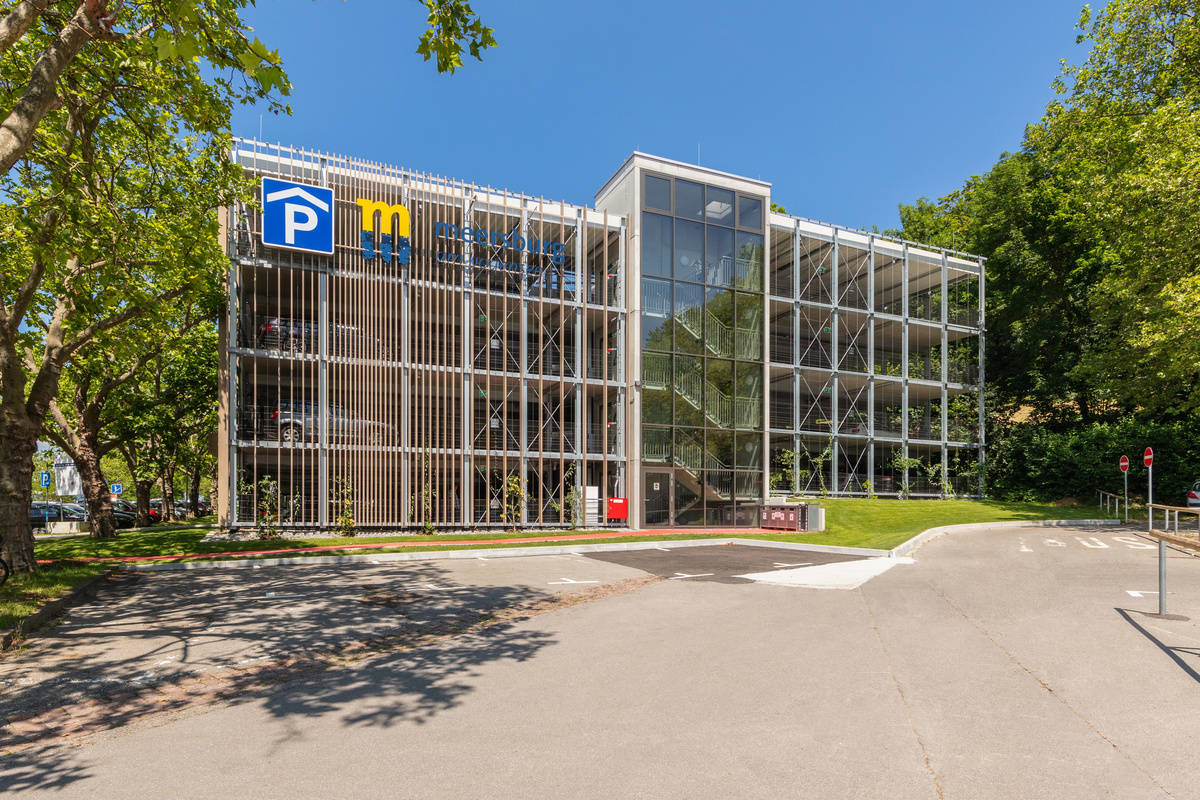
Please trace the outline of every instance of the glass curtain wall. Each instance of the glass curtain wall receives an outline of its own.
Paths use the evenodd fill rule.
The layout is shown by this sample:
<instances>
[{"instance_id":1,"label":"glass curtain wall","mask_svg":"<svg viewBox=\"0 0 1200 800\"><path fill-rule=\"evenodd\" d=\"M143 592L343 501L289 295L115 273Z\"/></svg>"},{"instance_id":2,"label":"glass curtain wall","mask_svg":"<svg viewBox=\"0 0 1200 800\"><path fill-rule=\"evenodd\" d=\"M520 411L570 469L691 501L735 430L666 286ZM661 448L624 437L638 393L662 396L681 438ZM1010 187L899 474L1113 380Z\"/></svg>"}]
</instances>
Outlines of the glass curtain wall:
<instances>
[{"instance_id":1,"label":"glass curtain wall","mask_svg":"<svg viewBox=\"0 0 1200 800\"><path fill-rule=\"evenodd\" d=\"M643 206L641 212L643 457L647 491L647 524L704 525L757 525L763 478L764 358L764 199L705 184L647 173L643 175Z\"/></svg>"}]
</instances>

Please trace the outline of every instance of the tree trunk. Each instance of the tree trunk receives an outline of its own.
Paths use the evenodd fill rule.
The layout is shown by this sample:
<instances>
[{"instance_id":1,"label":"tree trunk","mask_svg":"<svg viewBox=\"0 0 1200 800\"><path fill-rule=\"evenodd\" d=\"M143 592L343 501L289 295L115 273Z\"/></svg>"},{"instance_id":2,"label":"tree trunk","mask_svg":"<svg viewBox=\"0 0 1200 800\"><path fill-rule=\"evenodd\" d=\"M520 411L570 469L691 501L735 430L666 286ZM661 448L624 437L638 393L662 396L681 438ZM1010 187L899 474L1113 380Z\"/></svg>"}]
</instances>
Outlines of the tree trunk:
<instances>
[{"instance_id":1,"label":"tree trunk","mask_svg":"<svg viewBox=\"0 0 1200 800\"><path fill-rule=\"evenodd\" d=\"M200 516L199 502L200 486L202 469L200 461L198 459L196 464L192 467L189 491L189 504L191 516L196 517Z\"/></svg>"},{"instance_id":2,"label":"tree trunk","mask_svg":"<svg viewBox=\"0 0 1200 800\"><path fill-rule=\"evenodd\" d=\"M29 513L32 491L33 456L37 441L36 428L26 423L5 419L0 422L0 439L5 445L0 451L0 554L15 572L28 572L36 569Z\"/></svg>"},{"instance_id":3,"label":"tree trunk","mask_svg":"<svg viewBox=\"0 0 1200 800\"><path fill-rule=\"evenodd\" d=\"M173 485L175 472L175 467L172 465L162 478L162 495L163 517L164 521L173 521L176 519L174 506L174 489Z\"/></svg>"},{"instance_id":4,"label":"tree trunk","mask_svg":"<svg viewBox=\"0 0 1200 800\"><path fill-rule=\"evenodd\" d=\"M98 538L111 538L118 535L112 506L110 489L102 474L98 433L86 428L91 416L83 413L77 432L55 408L55 413L59 420L61 431L52 436L72 459L80 477L81 487L89 513L91 536Z\"/></svg>"},{"instance_id":5,"label":"tree trunk","mask_svg":"<svg viewBox=\"0 0 1200 800\"><path fill-rule=\"evenodd\" d=\"M134 484L137 508L137 523L139 527L145 527L150 525L152 521L149 513L150 509L150 505L151 493L153 485L152 481L135 479Z\"/></svg>"},{"instance_id":6,"label":"tree trunk","mask_svg":"<svg viewBox=\"0 0 1200 800\"><path fill-rule=\"evenodd\" d=\"M100 460L97 448L86 442L77 452L71 454L80 477L82 490L88 507L91 524L91 536L98 538L110 538L118 535L112 506L110 489L101 472Z\"/></svg>"}]
</instances>

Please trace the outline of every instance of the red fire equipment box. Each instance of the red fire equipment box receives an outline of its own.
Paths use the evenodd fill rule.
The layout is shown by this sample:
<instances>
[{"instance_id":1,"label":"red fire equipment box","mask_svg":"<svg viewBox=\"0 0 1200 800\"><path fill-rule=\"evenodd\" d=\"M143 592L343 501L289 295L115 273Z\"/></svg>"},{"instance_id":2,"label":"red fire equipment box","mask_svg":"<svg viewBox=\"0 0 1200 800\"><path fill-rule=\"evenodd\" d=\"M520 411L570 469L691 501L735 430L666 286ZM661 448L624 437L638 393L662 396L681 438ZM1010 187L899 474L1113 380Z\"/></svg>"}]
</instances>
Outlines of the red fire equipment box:
<instances>
[{"instance_id":1,"label":"red fire equipment box","mask_svg":"<svg viewBox=\"0 0 1200 800\"><path fill-rule=\"evenodd\" d=\"M626 497L610 497L607 503L607 518L610 520L628 520L628 502Z\"/></svg>"}]
</instances>

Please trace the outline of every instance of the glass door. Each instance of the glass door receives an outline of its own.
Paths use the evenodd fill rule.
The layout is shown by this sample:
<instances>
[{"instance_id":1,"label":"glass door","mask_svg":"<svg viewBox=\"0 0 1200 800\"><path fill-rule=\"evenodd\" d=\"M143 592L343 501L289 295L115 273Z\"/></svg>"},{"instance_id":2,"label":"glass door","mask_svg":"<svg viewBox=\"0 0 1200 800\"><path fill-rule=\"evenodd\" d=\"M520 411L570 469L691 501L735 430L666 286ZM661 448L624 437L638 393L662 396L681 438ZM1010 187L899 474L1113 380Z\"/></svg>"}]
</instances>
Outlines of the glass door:
<instances>
[{"instance_id":1,"label":"glass door","mask_svg":"<svg viewBox=\"0 0 1200 800\"><path fill-rule=\"evenodd\" d=\"M645 471L644 476L645 520L646 526L670 526L673 517L672 508L672 477L670 471Z\"/></svg>"}]
</instances>

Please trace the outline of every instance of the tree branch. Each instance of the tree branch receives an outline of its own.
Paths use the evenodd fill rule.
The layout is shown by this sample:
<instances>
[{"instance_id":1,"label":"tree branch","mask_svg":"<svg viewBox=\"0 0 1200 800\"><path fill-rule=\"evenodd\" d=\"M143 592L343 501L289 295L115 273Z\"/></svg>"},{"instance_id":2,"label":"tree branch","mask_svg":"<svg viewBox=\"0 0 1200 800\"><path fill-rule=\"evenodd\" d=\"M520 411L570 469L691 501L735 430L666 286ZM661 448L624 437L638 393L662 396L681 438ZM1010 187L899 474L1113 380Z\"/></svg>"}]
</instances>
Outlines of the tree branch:
<instances>
[{"instance_id":1,"label":"tree branch","mask_svg":"<svg viewBox=\"0 0 1200 800\"><path fill-rule=\"evenodd\" d=\"M150 300L148 304L130 306L118 313L102 320L96 321L89 325L68 343L62 346L68 357L88 342L96 335L104 331L121 324L149 310L149 305L168 301L176 298L187 292L187 287L179 287L160 294Z\"/></svg>"},{"instance_id":2,"label":"tree branch","mask_svg":"<svg viewBox=\"0 0 1200 800\"><path fill-rule=\"evenodd\" d=\"M0 22L0 53L6 51L10 46L23 37L32 24L45 10L49 4L50 0L22 0Z\"/></svg>"},{"instance_id":3,"label":"tree branch","mask_svg":"<svg viewBox=\"0 0 1200 800\"><path fill-rule=\"evenodd\" d=\"M105 19L98 19L94 14L96 3L86 2L80 4L70 19L37 60L21 98L0 126L0 174L5 174L12 168L30 146L37 128L44 116L58 105L57 83L66 67L90 41L113 37Z\"/></svg>"}]
</instances>

